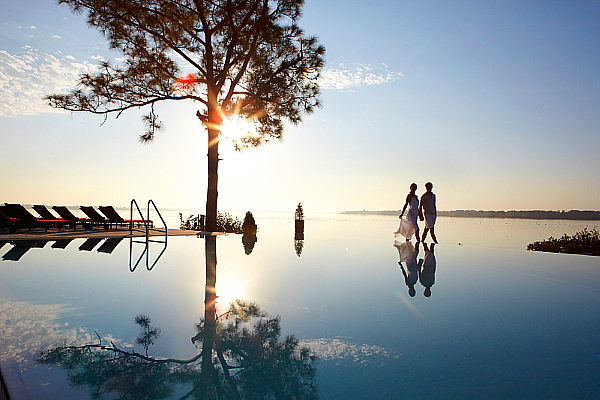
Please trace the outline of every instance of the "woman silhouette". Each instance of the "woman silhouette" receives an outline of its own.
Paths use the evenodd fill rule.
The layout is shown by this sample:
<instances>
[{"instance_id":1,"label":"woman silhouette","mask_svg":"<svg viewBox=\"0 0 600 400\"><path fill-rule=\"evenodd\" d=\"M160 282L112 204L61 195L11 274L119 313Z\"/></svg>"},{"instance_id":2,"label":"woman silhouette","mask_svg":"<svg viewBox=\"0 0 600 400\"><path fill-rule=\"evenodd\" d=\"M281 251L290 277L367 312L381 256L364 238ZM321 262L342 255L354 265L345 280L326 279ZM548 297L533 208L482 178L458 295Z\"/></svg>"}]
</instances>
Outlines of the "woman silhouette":
<instances>
[{"instance_id":1,"label":"woman silhouette","mask_svg":"<svg viewBox=\"0 0 600 400\"><path fill-rule=\"evenodd\" d=\"M419 230L417 222L419 202L419 200L416 194L417 186L416 182L410 185L410 191L406 198L406 200L400 216L401 222L398 230L394 234L397 236L401 235L405 237L408 242L411 239L412 235L416 234L417 244L420 241ZM405 212L408 207L407 217L403 218Z\"/></svg>"}]
</instances>

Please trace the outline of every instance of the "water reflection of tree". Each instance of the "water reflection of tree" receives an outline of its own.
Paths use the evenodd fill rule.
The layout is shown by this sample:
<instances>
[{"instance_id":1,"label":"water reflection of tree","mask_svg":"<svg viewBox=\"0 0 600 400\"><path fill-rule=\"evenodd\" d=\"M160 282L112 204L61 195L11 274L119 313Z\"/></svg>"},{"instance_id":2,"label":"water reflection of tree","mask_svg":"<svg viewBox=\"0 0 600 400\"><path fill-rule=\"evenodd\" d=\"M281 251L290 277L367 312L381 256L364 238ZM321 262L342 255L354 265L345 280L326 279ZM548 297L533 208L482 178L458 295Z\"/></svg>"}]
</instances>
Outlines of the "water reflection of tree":
<instances>
[{"instance_id":1,"label":"water reflection of tree","mask_svg":"<svg viewBox=\"0 0 600 400\"><path fill-rule=\"evenodd\" d=\"M300 257L303 250L304 244L304 240L301 240L295 239L294 244L295 251L297 256Z\"/></svg>"},{"instance_id":2,"label":"water reflection of tree","mask_svg":"<svg viewBox=\"0 0 600 400\"><path fill-rule=\"evenodd\" d=\"M316 359L308 348L300 346L298 340L292 335L281 338L280 317L267 315L257 304L240 301L234 302L226 312L218 315L216 308L216 237L210 236L205 239L206 253L206 276L205 313L196 326L198 333L191 339L201 351L190 359L170 359L148 356L147 347L158 337L159 329L151 326L150 318L144 315L136 316L136 323L142 328L137 341L145 346L146 354L121 349L113 343L103 344L101 338L97 343L78 346L60 346L42 352L37 360L41 364L61 366L68 371L71 386L88 389L91 399L99 399L109 393L121 399L163 399L171 397L181 399L318 399L314 380Z\"/></svg>"},{"instance_id":3,"label":"water reflection of tree","mask_svg":"<svg viewBox=\"0 0 600 400\"><path fill-rule=\"evenodd\" d=\"M295 251L297 256L300 257L303 250L304 244L304 231L302 230L301 232L297 231L295 232L294 241L294 245Z\"/></svg>"}]
</instances>

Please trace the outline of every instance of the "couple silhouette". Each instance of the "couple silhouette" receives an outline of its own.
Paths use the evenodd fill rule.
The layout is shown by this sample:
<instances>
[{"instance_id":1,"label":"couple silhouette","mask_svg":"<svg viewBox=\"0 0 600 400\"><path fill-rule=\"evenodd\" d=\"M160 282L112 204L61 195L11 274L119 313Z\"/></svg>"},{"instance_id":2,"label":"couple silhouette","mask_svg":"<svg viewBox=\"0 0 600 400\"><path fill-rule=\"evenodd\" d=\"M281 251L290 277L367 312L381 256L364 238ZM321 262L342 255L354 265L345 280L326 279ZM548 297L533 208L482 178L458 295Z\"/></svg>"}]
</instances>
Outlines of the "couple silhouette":
<instances>
[{"instance_id":1,"label":"couple silhouette","mask_svg":"<svg viewBox=\"0 0 600 400\"><path fill-rule=\"evenodd\" d=\"M437 216L436 201L436 196L432 191L433 185L430 181L425 184L426 191L419 199L416 194L417 184L413 182L410 186L410 191L406 198L405 204L399 217L401 221L398 230L394 233L395 237L402 236L406 238L406 241L410 241L413 234L416 236L417 243L425 240L429 232L431 232L431 237L434 243L438 244L434 229ZM421 238L420 235L417 218L425 222L425 229ZM406 217L404 216L406 211Z\"/></svg>"},{"instance_id":2,"label":"couple silhouette","mask_svg":"<svg viewBox=\"0 0 600 400\"><path fill-rule=\"evenodd\" d=\"M409 240L402 243L395 241L394 246L398 249L400 260L398 263L402 271L408 290L409 296L414 297L416 293L415 284L419 281L424 288L424 297L431 297L431 288L435 282L435 273L437 264L434 252L435 243L429 245L423 243L424 252L425 252L424 258L417 260L419 251L419 245L415 248ZM403 262L407 266L404 268Z\"/></svg>"}]
</instances>

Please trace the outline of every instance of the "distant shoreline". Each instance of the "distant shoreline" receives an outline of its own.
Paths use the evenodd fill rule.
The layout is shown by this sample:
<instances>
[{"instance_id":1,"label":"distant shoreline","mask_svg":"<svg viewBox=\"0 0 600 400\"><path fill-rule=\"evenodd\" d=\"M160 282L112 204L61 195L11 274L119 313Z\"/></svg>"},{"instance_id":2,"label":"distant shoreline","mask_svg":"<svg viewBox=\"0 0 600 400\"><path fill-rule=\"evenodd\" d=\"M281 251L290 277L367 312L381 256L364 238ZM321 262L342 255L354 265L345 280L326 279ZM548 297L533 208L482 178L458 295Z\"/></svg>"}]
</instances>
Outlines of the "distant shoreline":
<instances>
[{"instance_id":1,"label":"distant shoreline","mask_svg":"<svg viewBox=\"0 0 600 400\"><path fill-rule=\"evenodd\" d=\"M582 211L578 210L562 211L545 211L541 210L519 211L512 210L510 211L494 211L472 210L456 210L452 211L438 211L438 216L469 218L499 218L522 219L549 219L572 220L600 220L600 211ZM363 210L361 211L341 211L340 214L365 215L398 215L402 212L398 210L371 211Z\"/></svg>"}]
</instances>

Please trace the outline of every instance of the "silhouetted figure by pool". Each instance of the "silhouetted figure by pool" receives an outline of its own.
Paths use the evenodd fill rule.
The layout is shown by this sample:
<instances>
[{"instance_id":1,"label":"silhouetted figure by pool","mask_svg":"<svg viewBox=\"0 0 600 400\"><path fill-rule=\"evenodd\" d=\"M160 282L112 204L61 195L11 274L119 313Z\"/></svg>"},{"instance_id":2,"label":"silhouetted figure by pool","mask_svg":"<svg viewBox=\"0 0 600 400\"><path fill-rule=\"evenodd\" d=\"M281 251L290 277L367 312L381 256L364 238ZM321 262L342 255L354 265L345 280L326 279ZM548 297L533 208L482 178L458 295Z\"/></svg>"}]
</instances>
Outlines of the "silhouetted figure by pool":
<instances>
[{"instance_id":1,"label":"silhouetted figure by pool","mask_svg":"<svg viewBox=\"0 0 600 400\"><path fill-rule=\"evenodd\" d=\"M415 248L409 240L402 243L395 241L394 245L398 250L400 259L399 264L404 277L406 286L408 287L408 294L412 297L414 297L416 293L414 286L419 279L419 268L423 260L417 261L419 250L418 246ZM401 263L406 263L406 270L402 264Z\"/></svg>"},{"instance_id":2,"label":"silhouetted figure by pool","mask_svg":"<svg viewBox=\"0 0 600 400\"><path fill-rule=\"evenodd\" d=\"M435 282L436 260L434 252L435 243L431 243L429 246L425 243L423 243L423 246L425 253L423 261L419 275L420 282L424 288L424 297L431 297L431 288Z\"/></svg>"}]
</instances>

